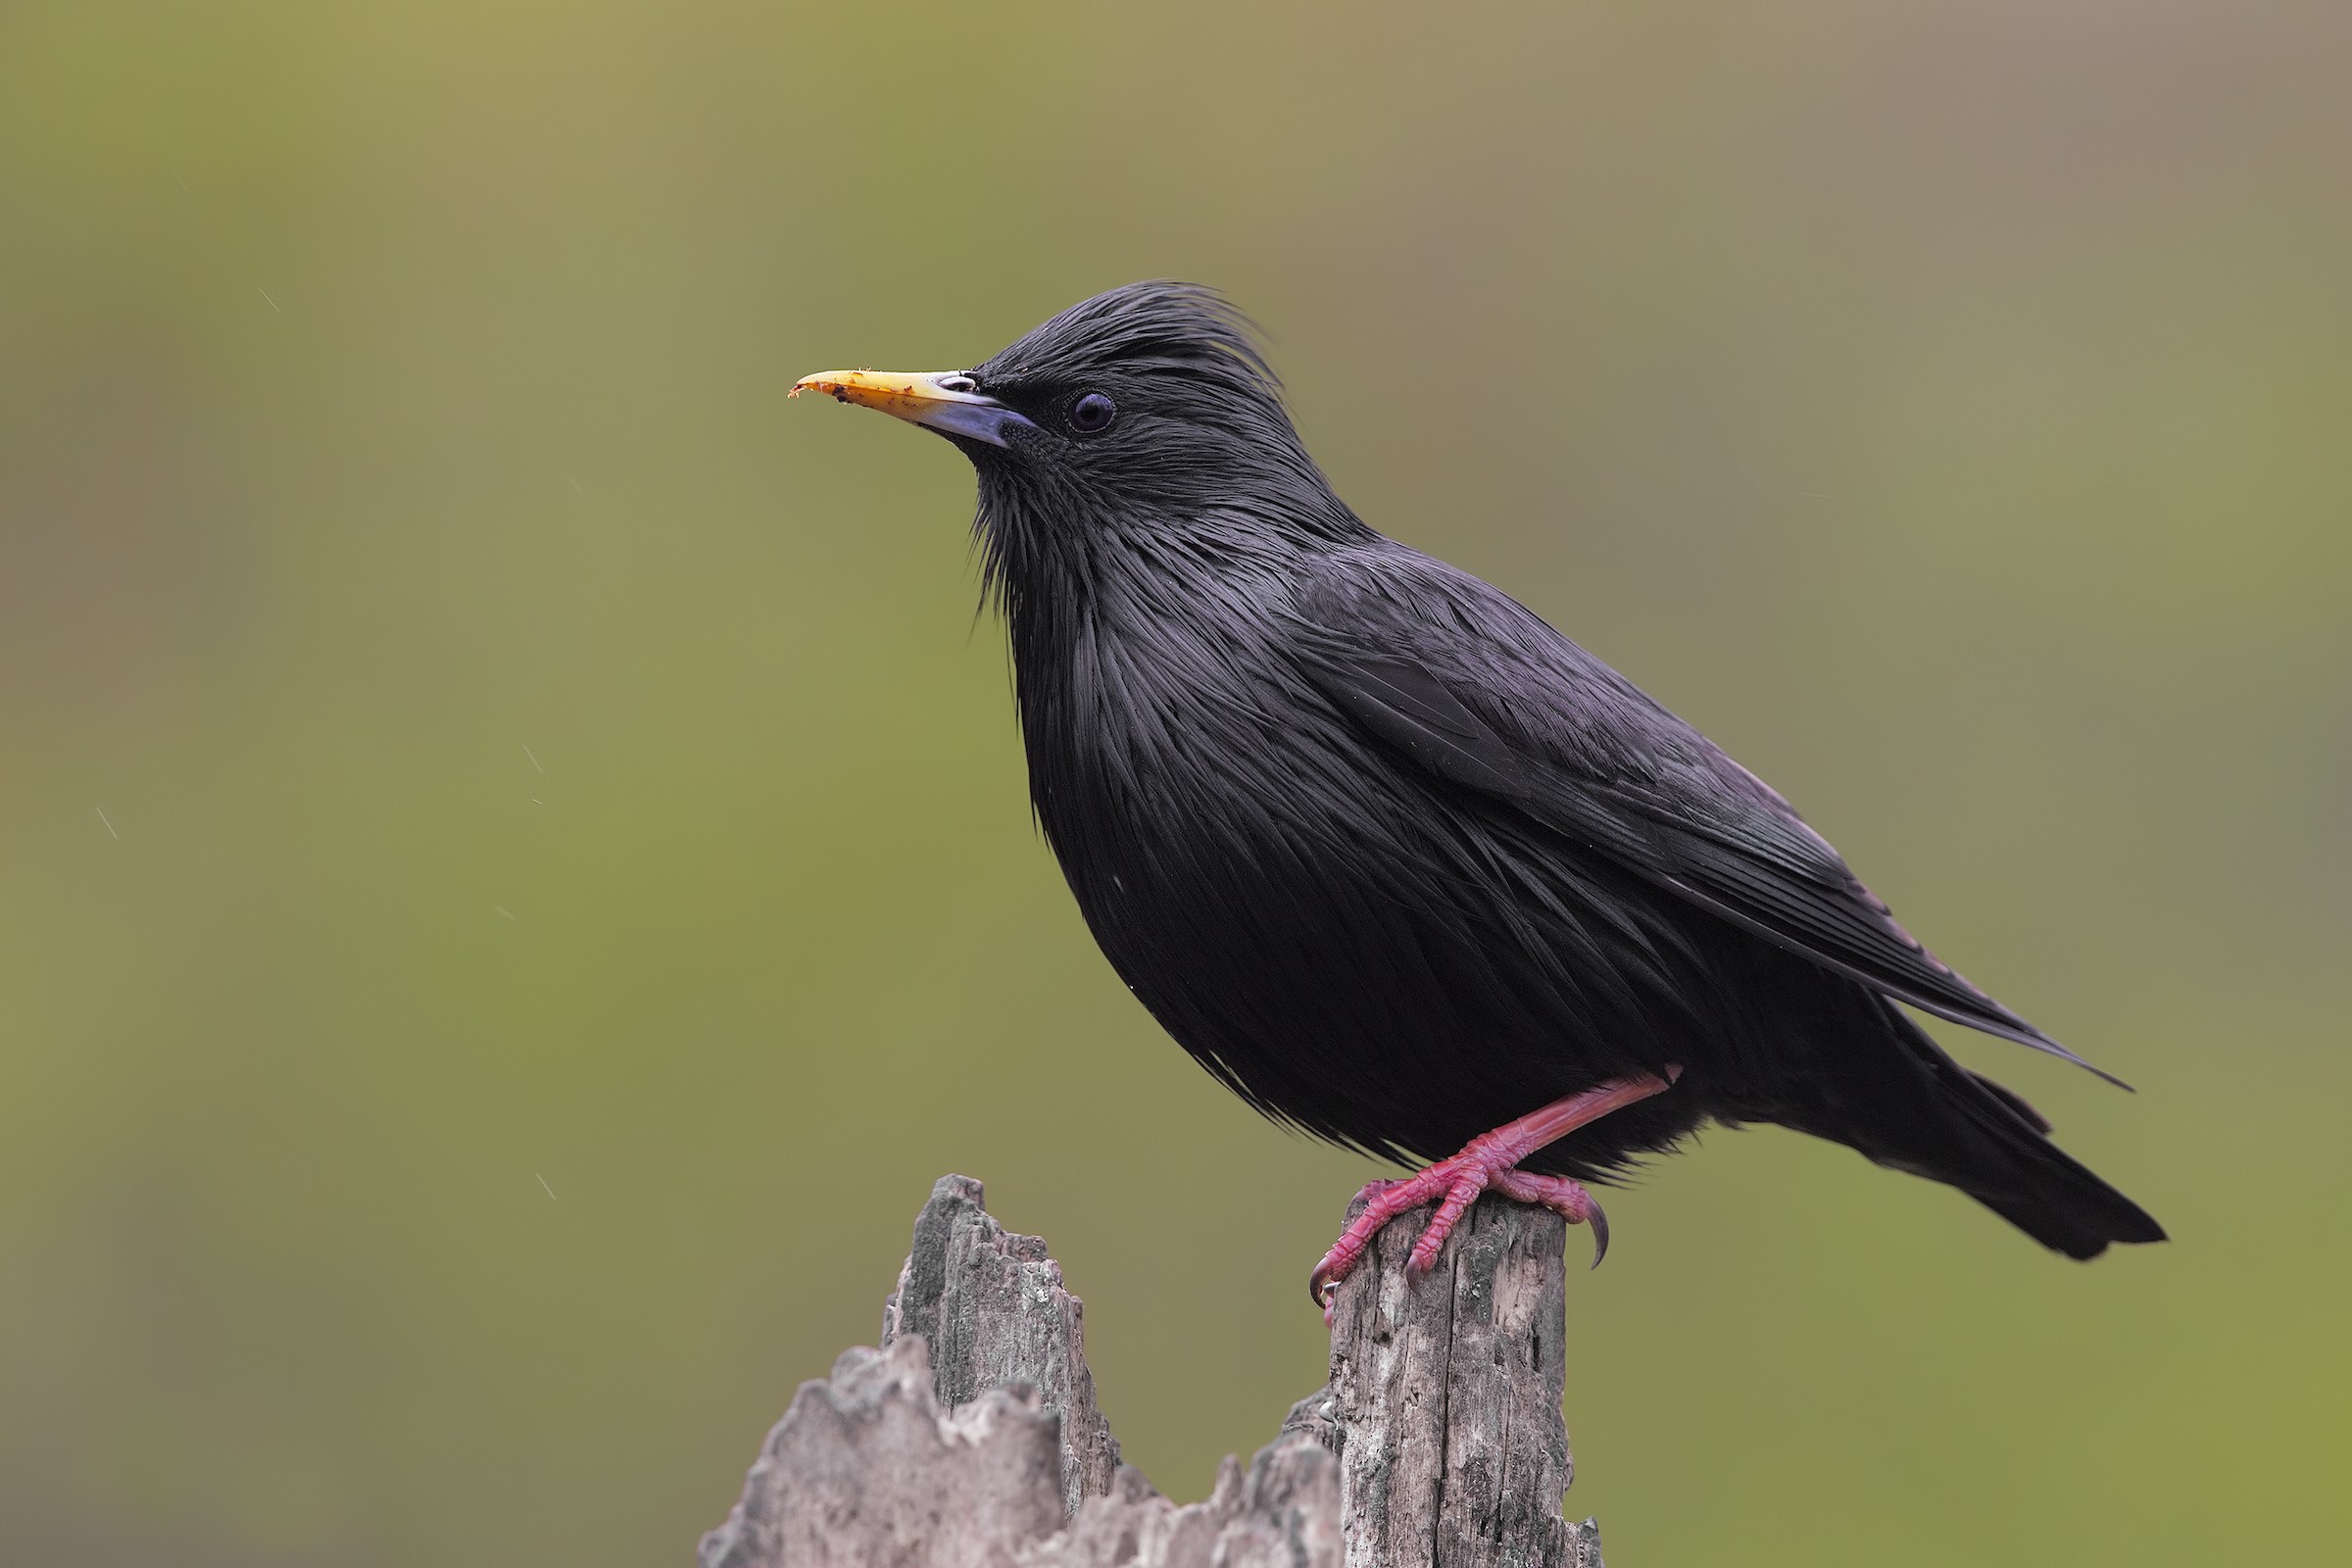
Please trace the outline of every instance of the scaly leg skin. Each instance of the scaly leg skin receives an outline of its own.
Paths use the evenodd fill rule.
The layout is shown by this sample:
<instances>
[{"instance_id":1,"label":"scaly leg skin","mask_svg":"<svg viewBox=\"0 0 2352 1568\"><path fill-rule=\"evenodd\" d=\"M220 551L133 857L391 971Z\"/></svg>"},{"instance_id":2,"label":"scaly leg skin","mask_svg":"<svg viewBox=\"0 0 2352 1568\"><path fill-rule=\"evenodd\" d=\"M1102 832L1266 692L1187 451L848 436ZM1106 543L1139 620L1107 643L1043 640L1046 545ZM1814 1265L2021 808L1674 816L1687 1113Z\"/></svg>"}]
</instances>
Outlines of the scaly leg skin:
<instances>
[{"instance_id":1,"label":"scaly leg skin","mask_svg":"<svg viewBox=\"0 0 2352 1568\"><path fill-rule=\"evenodd\" d=\"M1548 1206L1572 1222L1592 1225L1596 1268L1606 1252L1609 1233L1604 1212L1584 1186L1572 1179L1518 1171L1519 1162L1572 1131L1617 1109L1667 1090L1681 1074L1680 1064L1668 1064L1663 1077L1644 1074L1608 1083L1553 1102L1476 1139L1454 1155L1403 1180L1373 1182L1358 1195L1365 1204L1310 1275L1310 1292L1330 1322L1338 1284L1351 1272L1373 1238L1392 1218L1443 1197L1437 1211L1417 1241L1407 1262L1407 1275L1418 1275L1433 1265L1447 1236L1482 1193L1491 1189L1515 1200Z\"/></svg>"}]
</instances>

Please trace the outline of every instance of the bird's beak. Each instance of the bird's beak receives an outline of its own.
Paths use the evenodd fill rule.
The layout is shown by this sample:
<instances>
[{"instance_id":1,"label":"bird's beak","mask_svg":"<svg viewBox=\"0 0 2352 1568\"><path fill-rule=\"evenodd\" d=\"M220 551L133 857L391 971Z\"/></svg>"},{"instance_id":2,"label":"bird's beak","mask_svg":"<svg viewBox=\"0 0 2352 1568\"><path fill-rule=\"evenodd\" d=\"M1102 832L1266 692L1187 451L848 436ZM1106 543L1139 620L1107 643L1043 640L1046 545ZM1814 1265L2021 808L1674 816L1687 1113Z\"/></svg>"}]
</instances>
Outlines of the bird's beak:
<instances>
[{"instance_id":1,"label":"bird's beak","mask_svg":"<svg viewBox=\"0 0 2352 1568\"><path fill-rule=\"evenodd\" d=\"M1007 445L1007 432L1014 428L1037 428L1024 416L979 392L973 378L966 372L903 373L859 369L823 371L801 378L787 396L809 390L827 394L842 402L873 409L944 433L1002 447Z\"/></svg>"}]
</instances>

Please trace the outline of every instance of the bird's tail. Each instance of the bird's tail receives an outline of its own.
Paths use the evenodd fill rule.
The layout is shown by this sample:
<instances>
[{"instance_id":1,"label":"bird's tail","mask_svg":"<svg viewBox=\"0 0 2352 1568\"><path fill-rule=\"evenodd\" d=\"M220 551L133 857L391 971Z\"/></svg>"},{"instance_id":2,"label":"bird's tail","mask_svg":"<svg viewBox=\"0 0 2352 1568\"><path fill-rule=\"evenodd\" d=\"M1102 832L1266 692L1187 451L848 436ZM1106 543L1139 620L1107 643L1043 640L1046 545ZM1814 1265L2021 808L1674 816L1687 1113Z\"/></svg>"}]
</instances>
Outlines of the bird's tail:
<instances>
[{"instance_id":1,"label":"bird's tail","mask_svg":"<svg viewBox=\"0 0 2352 1568\"><path fill-rule=\"evenodd\" d=\"M2152 1243L2167 1240L2165 1231L2148 1213L2049 1141L2049 1124L2021 1096L1952 1060L1926 1033L1887 1004L1913 1064L1921 1070L1936 1110L1927 1140L1898 1153L1864 1150L1875 1158L1958 1188L2048 1248L2080 1260L2096 1257L2113 1243Z\"/></svg>"}]
</instances>

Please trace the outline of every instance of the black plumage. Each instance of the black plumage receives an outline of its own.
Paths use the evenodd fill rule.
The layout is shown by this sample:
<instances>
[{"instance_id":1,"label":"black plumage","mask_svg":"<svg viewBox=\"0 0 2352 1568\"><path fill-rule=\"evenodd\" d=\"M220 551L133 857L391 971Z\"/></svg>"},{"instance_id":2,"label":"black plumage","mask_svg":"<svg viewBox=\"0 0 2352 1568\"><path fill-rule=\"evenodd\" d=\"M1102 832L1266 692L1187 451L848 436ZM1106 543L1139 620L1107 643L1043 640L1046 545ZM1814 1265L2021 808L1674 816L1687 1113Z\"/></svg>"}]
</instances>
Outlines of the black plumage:
<instances>
[{"instance_id":1,"label":"black plumage","mask_svg":"<svg viewBox=\"0 0 2352 1568\"><path fill-rule=\"evenodd\" d=\"M1529 1171L1603 1180L1709 1121L1781 1123L1964 1191L2052 1249L2080 1258L2164 1234L2149 1216L2049 1142L2044 1121L2016 1095L1956 1064L1896 1004L2078 1060L1930 955L1778 795L1611 669L1493 586L1374 532L1338 500L1301 445L1245 320L1212 292L1152 282L1086 300L970 371L919 379L838 371L804 383L941 428L974 461L985 569L1008 621L1035 811L1102 952L1157 1020L1209 1070L1265 1114L1336 1143L1401 1160L1435 1160L1553 1100L1648 1074L1673 1086L1578 1128L1520 1162Z\"/></svg>"}]
</instances>

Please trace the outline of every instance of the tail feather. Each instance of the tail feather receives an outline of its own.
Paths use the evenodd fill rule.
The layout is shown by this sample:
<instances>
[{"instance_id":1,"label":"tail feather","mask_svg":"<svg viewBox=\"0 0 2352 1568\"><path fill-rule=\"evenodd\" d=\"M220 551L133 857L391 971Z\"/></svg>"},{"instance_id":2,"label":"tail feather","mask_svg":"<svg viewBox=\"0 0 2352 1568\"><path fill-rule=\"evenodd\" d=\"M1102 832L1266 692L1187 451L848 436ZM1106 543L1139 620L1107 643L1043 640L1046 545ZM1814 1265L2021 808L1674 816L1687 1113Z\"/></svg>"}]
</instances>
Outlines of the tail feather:
<instances>
[{"instance_id":1,"label":"tail feather","mask_svg":"<svg viewBox=\"0 0 2352 1568\"><path fill-rule=\"evenodd\" d=\"M2165 1231L2148 1213L2020 1120L2001 1144L2003 1158L1998 1167L1979 1166L1943 1178L2042 1244L2073 1258L2086 1260L2102 1253L2111 1243L2153 1243L2167 1240Z\"/></svg>"},{"instance_id":2,"label":"tail feather","mask_svg":"<svg viewBox=\"0 0 2352 1568\"><path fill-rule=\"evenodd\" d=\"M2052 1131L2052 1124L2021 1095L1985 1075L1969 1070L1963 1069L1980 1086L2032 1126L2036 1133L2046 1136Z\"/></svg>"},{"instance_id":3,"label":"tail feather","mask_svg":"<svg viewBox=\"0 0 2352 1568\"><path fill-rule=\"evenodd\" d=\"M2048 1140L2049 1124L2022 1096L1954 1062L1928 1035L1889 1005L1887 1009L1934 1103L1930 1136L1892 1155L1865 1149L1873 1157L1955 1187L2052 1250L2078 1259L2092 1259L2114 1243L2138 1244L2166 1241L2166 1232L2147 1212Z\"/></svg>"}]
</instances>

